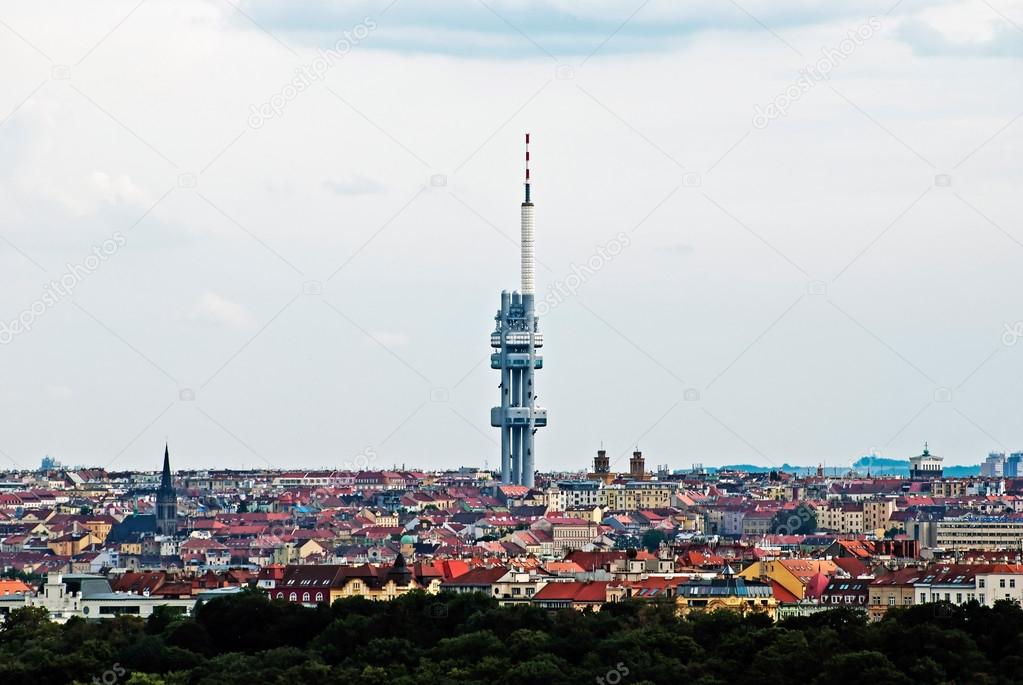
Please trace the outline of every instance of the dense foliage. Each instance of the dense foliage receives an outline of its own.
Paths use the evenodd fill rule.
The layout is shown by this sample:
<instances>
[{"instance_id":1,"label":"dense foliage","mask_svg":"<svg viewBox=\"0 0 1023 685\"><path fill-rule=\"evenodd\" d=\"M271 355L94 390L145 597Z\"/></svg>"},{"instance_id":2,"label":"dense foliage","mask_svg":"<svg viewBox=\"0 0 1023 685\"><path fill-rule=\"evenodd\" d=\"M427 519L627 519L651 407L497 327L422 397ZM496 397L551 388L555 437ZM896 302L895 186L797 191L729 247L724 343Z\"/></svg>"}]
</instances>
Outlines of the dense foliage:
<instances>
[{"instance_id":1,"label":"dense foliage","mask_svg":"<svg viewBox=\"0 0 1023 685\"><path fill-rule=\"evenodd\" d=\"M64 685L69 682L143 685L288 683L488 685L539 683L546 685L685 683L693 685L804 685L854 683L878 685L998 685L1023 682L1023 609L1001 602L996 607L928 605L892 610L883 622L868 624L862 612L843 608L773 624L762 615L743 619L726 611L677 619L670 604L628 602L605 607L602 612L547 611L532 607L503 608L483 594L429 596L418 592L387 603L350 599L313 609L269 601L259 592L247 591L200 606L193 619L160 612L147 621L128 617L92 622L75 619L64 625L52 624L41 609L17 609L0 629L0 684Z\"/></svg>"}]
</instances>

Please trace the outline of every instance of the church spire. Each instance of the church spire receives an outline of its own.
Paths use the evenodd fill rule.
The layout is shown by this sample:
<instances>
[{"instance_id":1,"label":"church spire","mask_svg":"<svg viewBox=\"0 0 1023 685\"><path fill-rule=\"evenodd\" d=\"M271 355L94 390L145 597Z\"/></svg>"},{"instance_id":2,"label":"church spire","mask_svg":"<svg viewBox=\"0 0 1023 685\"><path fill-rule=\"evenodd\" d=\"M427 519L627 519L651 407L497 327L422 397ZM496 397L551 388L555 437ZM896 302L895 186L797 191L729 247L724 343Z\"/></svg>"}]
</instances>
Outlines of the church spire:
<instances>
[{"instance_id":1,"label":"church spire","mask_svg":"<svg viewBox=\"0 0 1023 685\"><path fill-rule=\"evenodd\" d=\"M168 492L173 490L169 457L169 445L165 442L165 451L161 481L160 486L160 490Z\"/></svg>"},{"instance_id":2,"label":"church spire","mask_svg":"<svg viewBox=\"0 0 1023 685\"><path fill-rule=\"evenodd\" d=\"M159 534L172 536L177 533L177 502L176 493L172 479L169 456L169 447L166 443L161 480L159 488L156 493L156 529Z\"/></svg>"}]
</instances>

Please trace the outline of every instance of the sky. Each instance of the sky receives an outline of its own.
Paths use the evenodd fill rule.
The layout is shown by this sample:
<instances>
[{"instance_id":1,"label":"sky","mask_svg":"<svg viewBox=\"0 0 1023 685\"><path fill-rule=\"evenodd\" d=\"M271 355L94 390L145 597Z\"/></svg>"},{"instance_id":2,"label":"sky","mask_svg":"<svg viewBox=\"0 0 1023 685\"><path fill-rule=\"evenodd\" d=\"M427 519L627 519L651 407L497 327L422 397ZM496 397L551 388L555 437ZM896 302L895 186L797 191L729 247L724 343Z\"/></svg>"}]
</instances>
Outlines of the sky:
<instances>
[{"instance_id":1,"label":"sky","mask_svg":"<svg viewBox=\"0 0 1023 685\"><path fill-rule=\"evenodd\" d=\"M1023 451L1023 225L1023 0L917 2L490 0L288 2L284 0L154 0L82 3L11 1L0 4L0 303L0 465L33 469L46 454L70 465L158 469L166 439L175 468L433 468L499 466L498 432L488 425L499 379L487 364L500 290L516 288L524 131L530 131L544 366L536 385L550 422L537 436L537 467L543 471L584 469L602 443L619 469L638 444L651 468L740 463L845 466L866 453L904 459L928 445L948 463L979 463L989 451Z\"/></svg>"}]
</instances>

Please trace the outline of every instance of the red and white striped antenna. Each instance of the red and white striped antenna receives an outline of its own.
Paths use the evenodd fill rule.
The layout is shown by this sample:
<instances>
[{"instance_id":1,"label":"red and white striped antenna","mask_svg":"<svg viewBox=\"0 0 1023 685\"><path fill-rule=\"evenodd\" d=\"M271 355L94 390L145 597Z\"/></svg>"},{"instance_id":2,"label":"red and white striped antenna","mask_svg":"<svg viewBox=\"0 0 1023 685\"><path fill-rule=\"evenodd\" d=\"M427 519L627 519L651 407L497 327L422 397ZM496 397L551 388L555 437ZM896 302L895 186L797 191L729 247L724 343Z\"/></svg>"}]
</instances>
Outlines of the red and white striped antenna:
<instances>
[{"instance_id":1,"label":"red and white striped antenna","mask_svg":"<svg viewBox=\"0 0 1023 685\"><path fill-rule=\"evenodd\" d=\"M525 201L530 203L530 171L529 167L530 155L529 151L530 133L526 132L525 135L525 141L526 145L525 158L526 163L525 168Z\"/></svg>"}]
</instances>

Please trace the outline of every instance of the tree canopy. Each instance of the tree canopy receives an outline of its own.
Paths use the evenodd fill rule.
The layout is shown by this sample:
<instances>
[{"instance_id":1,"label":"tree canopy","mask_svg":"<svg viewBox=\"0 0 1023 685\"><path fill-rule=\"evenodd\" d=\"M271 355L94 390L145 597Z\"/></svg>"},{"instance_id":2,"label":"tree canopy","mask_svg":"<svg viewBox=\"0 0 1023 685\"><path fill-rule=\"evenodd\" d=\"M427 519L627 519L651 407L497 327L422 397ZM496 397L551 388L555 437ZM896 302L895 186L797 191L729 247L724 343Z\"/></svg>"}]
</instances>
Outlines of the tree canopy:
<instances>
[{"instance_id":1,"label":"tree canopy","mask_svg":"<svg viewBox=\"0 0 1023 685\"><path fill-rule=\"evenodd\" d=\"M634 685L687 682L696 685L827 685L857 682L891 685L1008 684L1023 682L1023 609L1004 601L991 608L972 603L963 607L927 605L893 609L882 622L868 623L862 610L842 608L774 623L760 615L743 618L726 611L677 617L671 605L632 601L607 605L601 612L549 611L530 606L502 607L485 594L410 594L386 603L354 597L312 609L269 600L256 590L202 604L191 618L160 610L146 621L133 617L55 624L39 609L15 609L0 628L0 683L50 684L112 682L134 685L196 685L270 683L380 684L516 684L575 685L596 680Z\"/></svg>"}]
</instances>

